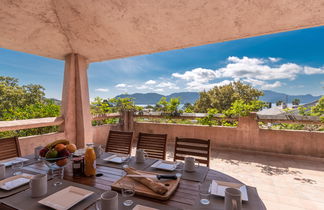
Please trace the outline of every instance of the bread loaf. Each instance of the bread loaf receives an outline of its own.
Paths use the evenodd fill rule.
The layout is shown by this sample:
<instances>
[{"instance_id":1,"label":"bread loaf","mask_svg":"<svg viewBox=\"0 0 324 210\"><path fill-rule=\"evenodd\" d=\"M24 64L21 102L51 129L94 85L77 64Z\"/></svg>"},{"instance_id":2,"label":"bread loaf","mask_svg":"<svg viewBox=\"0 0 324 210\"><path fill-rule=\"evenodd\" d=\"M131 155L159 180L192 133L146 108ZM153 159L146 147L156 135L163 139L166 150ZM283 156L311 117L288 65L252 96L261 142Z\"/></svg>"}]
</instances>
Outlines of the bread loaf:
<instances>
[{"instance_id":1,"label":"bread loaf","mask_svg":"<svg viewBox=\"0 0 324 210\"><path fill-rule=\"evenodd\" d=\"M161 183L153 180L149 178L145 177L130 177L136 181L141 183L153 191L157 193L162 195L166 193L168 190L168 188ZM143 175L135 170L135 169L127 167L123 169L128 173L126 174L135 175Z\"/></svg>"}]
</instances>

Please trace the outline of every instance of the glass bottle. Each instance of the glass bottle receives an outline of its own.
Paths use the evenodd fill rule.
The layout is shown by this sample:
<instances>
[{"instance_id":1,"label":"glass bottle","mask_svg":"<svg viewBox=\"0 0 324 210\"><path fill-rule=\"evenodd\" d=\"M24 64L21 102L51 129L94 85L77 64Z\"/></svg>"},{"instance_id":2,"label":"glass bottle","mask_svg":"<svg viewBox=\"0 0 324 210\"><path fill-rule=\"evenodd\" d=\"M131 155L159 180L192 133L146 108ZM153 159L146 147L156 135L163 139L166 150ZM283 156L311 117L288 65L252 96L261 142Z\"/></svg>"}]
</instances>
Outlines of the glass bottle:
<instances>
[{"instance_id":1,"label":"glass bottle","mask_svg":"<svg viewBox=\"0 0 324 210\"><path fill-rule=\"evenodd\" d=\"M92 145L89 145L86 150L85 152L84 163L85 163L84 174L87 176L92 176L96 175L96 155L94 149Z\"/></svg>"}]
</instances>

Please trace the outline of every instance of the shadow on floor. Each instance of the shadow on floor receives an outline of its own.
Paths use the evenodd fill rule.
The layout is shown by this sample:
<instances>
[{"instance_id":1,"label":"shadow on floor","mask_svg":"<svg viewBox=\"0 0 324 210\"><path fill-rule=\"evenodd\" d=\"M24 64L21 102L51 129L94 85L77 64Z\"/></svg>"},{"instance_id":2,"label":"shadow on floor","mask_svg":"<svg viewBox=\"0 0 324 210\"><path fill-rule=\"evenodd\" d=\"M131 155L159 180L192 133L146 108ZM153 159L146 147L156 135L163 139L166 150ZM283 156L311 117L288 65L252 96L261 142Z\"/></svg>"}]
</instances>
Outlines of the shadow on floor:
<instances>
[{"instance_id":1,"label":"shadow on floor","mask_svg":"<svg viewBox=\"0 0 324 210\"><path fill-rule=\"evenodd\" d=\"M289 157L277 157L273 155L261 154L257 154L252 152L242 151L231 151L222 150L218 151L212 151L212 161L217 159L231 165L237 166L244 165L248 165L255 164L256 167L260 168L260 172L269 176L292 175L297 176L293 179L302 183L317 184L316 180L311 179L304 177L302 172L297 169L304 169L318 171L324 171L323 162L316 160L314 161L306 159L296 159ZM294 167L294 170L290 169Z\"/></svg>"}]
</instances>

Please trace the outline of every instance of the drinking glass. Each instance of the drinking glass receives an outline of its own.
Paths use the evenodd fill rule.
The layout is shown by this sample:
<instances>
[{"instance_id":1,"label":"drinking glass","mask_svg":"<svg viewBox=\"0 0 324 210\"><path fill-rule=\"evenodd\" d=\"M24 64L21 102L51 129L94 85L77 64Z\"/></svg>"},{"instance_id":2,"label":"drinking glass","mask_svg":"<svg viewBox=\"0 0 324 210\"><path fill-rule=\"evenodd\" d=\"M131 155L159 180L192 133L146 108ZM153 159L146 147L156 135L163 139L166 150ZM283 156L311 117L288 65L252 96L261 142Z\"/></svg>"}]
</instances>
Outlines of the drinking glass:
<instances>
[{"instance_id":1,"label":"drinking glass","mask_svg":"<svg viewBox=\"0 0 324 210\"><path fill-rule=\"evenodd\" d=\"M56 186L62 185L63 184L62 182L64 175L64 167L54 167L51 169L52 177L53 179L57 179L56 180L53 185Z\"/></svg>"},{"instance_id":2,"label":"drinking glass","mask_svg":"<svg viewBox=\"0 0 324 210\"><path fill-rule=\"evenodd\" d=\"M126 184L121 184L121 186L122 196L124 197L128 200L123 201L123 205L126 206L130 206L134 203L133 200L129 199L128 199L127 198L131 198L130 197L134 196L135 192L135 191L134 187L135 188L134 184L128 183L124 183Z\"/></svg>"},{"instance_id":3,"label":"drinking glass","mask_svg":"<svg viewBox=\"0 0 324 210\"><path fill-rule=\"evenodd\" d=\"M13 175L17 175L22 174L22 171L21 171L23 167L23 162L21 161L14 161L11 166L11 167L13 171Z\"/></svg>"},{"instance_id":4,"label":"drinking glass","mask_svg":"<svg viewBox=\"0 0 324 210\"><path fill-rule=\"evenodd\" d=\"M206 180L205 182L201 183L200 182L199 189L200 199L200 203L204 205L208 205L210 202L211 185L211 181Z\"/></svg>"}]
</instances>

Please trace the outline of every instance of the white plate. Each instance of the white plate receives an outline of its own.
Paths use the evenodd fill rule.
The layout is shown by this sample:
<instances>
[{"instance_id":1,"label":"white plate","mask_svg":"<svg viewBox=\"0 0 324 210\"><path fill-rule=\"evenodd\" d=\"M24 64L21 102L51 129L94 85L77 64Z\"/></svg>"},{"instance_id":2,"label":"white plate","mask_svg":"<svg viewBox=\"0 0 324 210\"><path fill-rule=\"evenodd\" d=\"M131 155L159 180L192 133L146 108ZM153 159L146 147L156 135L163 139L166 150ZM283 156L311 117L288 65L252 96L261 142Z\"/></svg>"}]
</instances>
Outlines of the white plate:
<instances>
[{"instance_id":1,"label":"white plate","mask_svg":"<svg viewBox=\"0 0 324 210\"><path fill-rule=\"evenodd\" d=\"M10 177L0 181L0 189L9 191L10 190L11 190L26 184L30 182L30 178L31 179L33 175L29 174L26 174L24 173L22 174Z\"/></svg>"},{"instance_id":2,"label":"white plate","mask_svg":"<svg viewBox=\"0 0 324 210\"><path fill-rule=\"evenodd\" d=\"M130 157L129 155L119 154L115 154L113 155L112 155L102 160L104 160L109 162L118 163L122 163L128 160Z\"/></svg>"},{"instance_id":3,"label":"white plate","mask_svg":"<svg viewBox=\"0 0 324 210\"><path fill-rule=\"evenodd\" d=\"M94 192L80 188L72 186L70 186L66 188L53 194L37 202L39 203L57 210L66 210L70 208L79 202L83 200L93 194Z\"/></svg>"},{"instance_id":4,"label":"white plate","mask_svg":"<svg viewBox=\"0 0 324 210\"><path fill-rule=\"evenodd\" d=\"M233 188L239 189L241 192L243 202L244 201L248 201L248 197L246 185L235 183L221 181L213 180L211 186L211 194L219 196L225 197L225 189L230 187Z\"/></svg>"},{"instance_id":5,"label":"white plate","mask_svg":"<svg viewBox=\"0 0 324 210\"><path fill-rule=\"evenodd\" d=\"M11 166L13 162L19 161L24 162L28 161L29 159L19 157L15 157L13 158L12 158L0 161L0 164L4 164L6 167Z\"/></svg>"},{"instance_id":6,"label":"white plate","mask_svg":"<svg viewBox=\"0 0 324 210\"><path fill-rule=\"evenodd\" d=\"M160 160L156 162L150 166L150 167L158 169L170 171L174 171L177 167L179 163L175 162Z\"/></svg>"}]
</instances>

